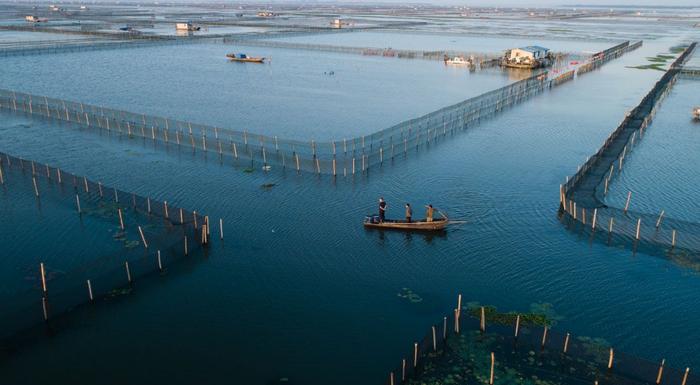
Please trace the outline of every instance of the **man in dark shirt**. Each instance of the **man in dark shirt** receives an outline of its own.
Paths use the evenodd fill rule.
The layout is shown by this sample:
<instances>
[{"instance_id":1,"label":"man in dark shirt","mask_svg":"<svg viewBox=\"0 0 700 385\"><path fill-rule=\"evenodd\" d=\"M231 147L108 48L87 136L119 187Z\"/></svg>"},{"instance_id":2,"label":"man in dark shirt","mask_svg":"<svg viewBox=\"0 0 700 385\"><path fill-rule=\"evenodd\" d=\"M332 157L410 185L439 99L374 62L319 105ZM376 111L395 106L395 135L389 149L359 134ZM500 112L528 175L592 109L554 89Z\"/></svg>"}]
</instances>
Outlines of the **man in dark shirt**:
<instances>
[{"instance_id":1,"label":"man in dark shirt","mask_svg":"<svg viewBox=\"0 0 700 385\"><path fill-rule=\"evenodd\" d=\"M387 208L387 204L384 200L382 196L379 200L379 214L380 222L384 222L385 218L386 208Z\"/></svg>"}]
</instances>

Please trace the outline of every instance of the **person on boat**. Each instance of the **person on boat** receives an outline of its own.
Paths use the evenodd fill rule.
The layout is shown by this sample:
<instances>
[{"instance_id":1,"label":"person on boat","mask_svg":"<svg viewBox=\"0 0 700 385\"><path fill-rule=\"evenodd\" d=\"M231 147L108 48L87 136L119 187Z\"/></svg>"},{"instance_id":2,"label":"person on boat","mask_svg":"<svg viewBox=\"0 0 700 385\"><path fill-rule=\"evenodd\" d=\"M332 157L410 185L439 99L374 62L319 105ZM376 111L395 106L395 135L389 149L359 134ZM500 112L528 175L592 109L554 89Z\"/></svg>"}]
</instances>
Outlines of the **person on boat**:
<instances>
[{"instance_id":1,"label":"person on boat","mask_svg":"<svg viewBox=\"0 0 700 385\"><path fill-rule=\"evenodd\" d=\"M387 204L383 198L384 197L380 197L379 200L379 217L380 223L385 221L385 216L387 205Z\"/></svg>"},{"instance_id":2,"label":"person on boat","mask_svg":"<svg viewBox=\"0 0 700 385\"><path fill-rule=\"evenodd\" d=\"M428 222L432 222L433 220L433 215L434 209L432 205L433 204L430 204L426 206L426 221Z\"/></svg>"},{"instance_id":3,"label":"person on boat","mask_svg":"<svg viewBox=\"0 0 700 385\"><path fill-rule=\"evenodd\" d=\"M406 203L405 208L405 214L407 224L412 222L412 209L410 205L410 203Z\"/></svg>"}]
</instances>

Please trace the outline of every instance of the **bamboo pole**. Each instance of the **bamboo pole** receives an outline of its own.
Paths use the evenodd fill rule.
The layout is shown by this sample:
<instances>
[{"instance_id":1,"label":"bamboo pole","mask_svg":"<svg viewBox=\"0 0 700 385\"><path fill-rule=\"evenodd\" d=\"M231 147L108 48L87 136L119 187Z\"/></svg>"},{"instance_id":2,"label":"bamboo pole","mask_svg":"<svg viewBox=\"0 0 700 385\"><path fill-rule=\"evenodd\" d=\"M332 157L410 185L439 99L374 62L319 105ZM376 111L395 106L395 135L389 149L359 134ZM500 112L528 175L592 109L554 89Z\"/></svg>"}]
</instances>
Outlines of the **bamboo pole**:
<instances>
[{"instance_id":1,"label":"bamboo pole","mask_svg":"<svg viewBox=\"0 0 700 385\"><path fill-rule=\"evenodd\" d=\"M672 232L672 248L674 248L676 243L676 234L677 234L675 229L673 229Z\"/></svg>"},{"instance_id":2,"label":"bamboo pole","mask_svg":"<svg viewBox=\"0 0 700 385\"><path fill-rule=\"evenodd\" d=\"M4 180L2 168L1 163L0 165L0 184L4 184Z\"/></svg>"},{"instance_id":3,"label":"bamboo pole","mask_svg":"<svg viewBox=\"0 0 700 385\"><path fill-rule=\"evenodd\" d=\"M489 384L492 385L494 384L494 380L495 362L495 356L494 352L491 352L491 362L490 375Z\"/></svg>"},{"instance_id":4,"label":"bamboo pole","mask_svg":"<svg viewBox=\"0 0 700 385\"><path fill-rule=\"evenodd\" d=\"M486 325L485 314L485 308L482 306L480 310L480 328L481 332L484 332L485 330Z\"/></svg>"},{"instance_id":5,"label":"bamboo pole","mask_svg":"<svg viewBox=\"0 0 700 385\"><path fill-rule=\"evenodd\" d=\"M138 230L143 243L145 248L148 249L148 244L146 240L143 232L141 226L138 226Z\"/></svg>"},{"instance_id":6,"label":"bamboo pole","mask_svg":"<svg viewBox=\"0 0 700 385\"><path fill-rule=\"evenodd\" d=\"M40 265L40 273L42 285L42 290L44 295L48 294L47 293L47 287L45 270L45 266L43 262L41 262Z\"/></svg>"},{"instance_id":7,"label":"bamboo pole","mask_svg":"<svg viewBox=\"0 0 700 385\"><path fill-rule=\"evenodd\" d=\"M414 369L417 368L418 358L418 342L414 343L414 358L413 363Z\"/></svg>"},{"instance_id":8,"label":"bamboo pole","mask_svg":"<svg viewBox=\"0 0 700 385\"><path fill-rule=\"evenodd\" d=\"M443 318L443 333L442 338L443 336L443 341L445 341L447 336L447 318L445 315Z\"/></svg>"},{"instance_id":9,"label":"bamboo pole","mask_svg":"<svg viewBox=\"0 0 700 385\"><path fill-rule=\"evenodd\" d=\"M162 271L163 269L162 265L161 252L160 250L157 250L157 262L159 271Z\"/></svg>"},{"instance_id":10,"label":"bamboo pole","mask_svg":"<svg viewBox=\"0 0 700 385\"><path fill-rule=\"evenodd\" d=\"M543 331L543 333L541 343L541 347L544 348L546 343L548 328L545 324Z\"/></svg>"},{"instance_id":11,"label":"bamboo pole","mask_svg":"<svg viewBox=\"0 0 700 385\"><path fill-rule=\"evenodd\" d=\"M661 383L663 372L664 367L665 363L665 359L662 359L661 363L659 367L656 379L656 383L657 385Z\"/></svg>"},{"instance_id":12,"label":"bamboo pole","mask_svg":"<svg viewBox=\"0 0 700 385\"><path fill-rule=\"evenodd\" d=\"M76 196L76 201L78 214L81 214L81 208L79 196L78 194L74 195Z\"/></svg>"},{"instance_id":13,"label":"bamboo pole","mask_svg":"<svg viewBox=\"0 0 700 385\"><path fill-rule=\"evenodd\" d=\"M461 315L462 304L461 306L462 300L462 294L458 294L457 306L457 310Z\"/></svg>"},{"instance_id":14,"label":"bamboo pole","mask_svg":"<svg viewBox=\"0 0 700 385\"><path fill-rule=\"evenodd\" d=\"M433 350L436 351L437 351L436 331L436 327L434 326L432 326L432 338Z\"/></svg>"},{"instance_id":15,"label":"bamboo pole","mask_svg":"<svg viewBox=\"0 0 700 385\"><path fill-rule=\"evenodd\" d=\"M188 254L188 239L186 235L184 238L184 255L187 256Z\"/></svg>"},{"instance_id":16,"label":"bamboo pole","mask_svg":"<svg viewBox=\"0 0 700 385\"><path fill-rule=\"evenodd\" d=\"M661 223L663 217L666 211L662 210L657 220L656 224L656 228L658 229Z\"/></svg>"},{"instance_id":17,"label":"bamboo pole","mask_svg":"<svg viewBox=\"0 0 700 385\"><path fill-rule=\"evenodd\" d=\"M637 222L636 230L636 234L635 236L636 240L639 240L640 238L640 232L641 222L641 218L639 218Z\"/></svg>"},{"instance_id":18,"label":"bamboo pole","mask_svg":"<svg viewBox=\"0 0 700 385\"><path fill-rule=\"evenodd\" d=\"M632 193L633 192L629 191L627 196L626 203L624 208L624 212L627 213L629 206L631 198Z\"/></svg>"},{"instance_id":19,"label":"bamboo pole","mask_svg":"<svg viewBox=\"0 0 700 385\"><path fill-rule=\"evenodd\" d=\"M125 268L127 276L128 282L128 283L132 283L132 279L129 266L128 261L125 261Z\"/></svg>"},{"instance_id":20,"label":"bamboo pole","mask_svg":"<svg viewBox=\"0 0 700 385\"><path fill-rule=\"evenodd\" d=\"M394 373L392 372L390 372L390 385L395 385L394 380Z\"/></svg>"},{"instance_id":21,"label":"bamboo pole","mask_svg":"<svg viewBox=\"0 0 700 385\"><path fill-rule=\"evenodd\" d=\"M567 354L569 342L570 337L570 333L566 333L563 349L563 352Z\"/></svg>"},{"instance_id":22,"label":"bamboo pole","mask_svg":"<svg viewBox=\"0 0 700 385\"><path fill-rule=\"evenodd\" d=\"M597 208L595 208L593 213L592 226L592 230L594 230L596 229L597 217Z\"/></svg>"},{"instance_id":23,"label":"bamboo pole","mask_svg":"<svg viewBox=\"0 0 700 385\"><path fill-rule=\"evenodd\" d=\"M223 221L222 217L221 219L220 217L219 221L220 239L223 240L224 238Z\"/></svg>"},{"instance_id":24,"label":"bamboo pole","mask_svg":"<svg viewBox=\"0 0 700 385\"><path fill-rule=\"evenodd\" d=\"M118 216L120 224L120 229L122 230L126 229L125 228L123 220L123 217L121 208L118 208Z\"/></svg>"},{"instance_id":25,"label":"bamboo pole","mask_svg":"<svg viewBox=\"0 0 700 385\"><path fill-rule=\"evenodd\" d=\"M612 233L613 227L614 221L614 220L611 216L609 223L609 233L613 234Z\"/></svg>"},{"instance_id":26,"label":"bamboo pole","mask_svg":"<svg viewBox=\"0 0 700 385\"><path fill-rule=\"evenodd\" d=\"M405 381L406 377L406 359L402 359L402 384Z\"/></svg>"},{"instance_id":27,"label":"bamboo pole","mask_svg":"<svg viewBox=\"0 0 700 385\"><path fill-rule=\"evenodd\" d=\"M689 373L690 368L688 367L687 367L684 373L681 385L686 385L687 380Z\"/></svg>"},{"instance_id":28,"label":"bamboo pole","mask_svg":"<svg viewBox=\"0 0 700 385\"><path fill-rule=\"evenodd\" d=\"M39 193L37 185L36 178L34 177L32 177L34 191L37 198L39 197Z\"/></svg>"},{"instance_id":29,"label":"bamboo pole","mask_svg":"<svg viewBox=\"0 0 700 385\"><path fill-rule=\"evenodd\" d=\"M92 287L91 282L89 279L86 281L87 285L89 297L89 300L92 301L94 300Z\"/></svg>"},{"instance_id":30,"label":"bamboo pole","mask_svg":"<svg viewBox=\"0 0 700 385\"><path fill-rule=\"evenodd\" d=\"M608 369L612 369L614 357L614 352L613 348L610 348L609 355L608 365Z\"/></svg>"},{"instance_id":31,"label":"bamboo pole","mask_svg":"<svg viewBox=\"0 0 700 385\"><path fill-rule=\"evenodd\" d=\"M454 331L457 335L458 334L460 333L460 324L459 319L460 317L458 309L454 309Z\"/></svg>"},{"instance_id":32,"label":"bamboo pole","mask_svg":"<svg viewBox=\"0 0 700 385\"><path fill-rule=\"evenodd\" d=\"M514 336L516 338L518 338L519 334L520 320L520 314L516 315L515 327Z\"/></svg>"}]
</instances>

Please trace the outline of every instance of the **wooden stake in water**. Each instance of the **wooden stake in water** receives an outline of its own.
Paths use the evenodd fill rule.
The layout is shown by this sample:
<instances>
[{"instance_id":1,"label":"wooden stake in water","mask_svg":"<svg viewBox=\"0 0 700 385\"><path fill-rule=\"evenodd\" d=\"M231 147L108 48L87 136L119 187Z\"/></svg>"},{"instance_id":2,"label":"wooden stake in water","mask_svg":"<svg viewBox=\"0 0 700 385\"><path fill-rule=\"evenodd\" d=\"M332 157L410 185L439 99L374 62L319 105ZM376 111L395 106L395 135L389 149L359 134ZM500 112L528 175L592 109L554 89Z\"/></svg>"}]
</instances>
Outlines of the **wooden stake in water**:
<instances>
[{"instance_id":1,"label":"wooden stake in water","mask_svg":"<svg viewBox=\"0 0 700 385\"><path fill-rule=\"evenodd\" d=\"M4 180L3 173L1 165L0 166L0 184L4 184Z\"/></svg>"},{"instance_id":2,"label":"wooden stake in water","mask_svg":"<svg viewBox=\"0 0 700 385\"><path fill-rule=\"evenodd\" d=\"M662 359L661 363L659 367L657 375L656 382L657 385L661 383L663 372L664 367L665 363L665 359Z\"/></svg>"},{"instance_id":3,"label":"wooden stake in water","mask_svg":"<svg viewBox=\"0 0 700 385\"><path fill-rule=\"evenodd\" d=\"M79 196L80 195L76 194L76 198L77 210L80 215L81 213L81 208Z\"/></svg>"},{"instance_id":4,"label":"wooden stake in water","mask_svg":"<svg viewBox=\"0 0 700 385\"><path fill-rule=\"evenodd\" d=\"M666 211L662 210L657 220L656 224L656 228L658 229L660 225L665 212Z\"/></svg>"},{"instance_id":5,"label":"wooden stake in water","mask_svg":"<svg viewBox=\"0 0 700 385\"><path fill-rule=\"evenodd\" d=\"M457 334L461 333L460 332L459 328L460 324L459 319L459 313L458 309L454 309L454 332Z\"/></svg>"},{"instance_id":6,"label":"wooden stake in water","mask_svg":"<svg viewBox=\"0 0 700 385\"><path fill-rule=\"evenodd\" d=\"M462 304L461 306L462 300L462 294L458 294L457 305L457 309L460 314L461 314Z\"/></svg>"},{"instance_id":7,"label":"wooden stake in water","mask_svg":"<svg viewBox=\"0 0 700 385\"><path fill-rule=\"evenodd\" d=\"M608 369L611 369L613 365L614 356L614 352L613 348L610 348L609 357L608 365Z\"/></svg>"},{"instance_id":8,"label":"wooden stake in water","mask_svg":"<svg viewBox=\"0 0 700 385\"><path fill-rule=\"evenodd\" d=\"M141 226L138 226L138 230L143 243L145 248L147 249L148 248L148 244L146 240L143 232Z\"/></svg>"},{"instance_id":9,"label":"wooden stake in water","mask_svg":"<svg viewBox=\"0 0 700 385\"><path fill-rule=\"evenodd\" d=\"M629 191L627 196L626 203L624 208L624 212L627 213L629 206L631 198L632 193L633 192Z\"/></svg>"},{"instance_id":10,"label":"wooden stake in water","mask_svg":"<svg viewBox=\"0 0 700 385\"><path fill-rule=\"evenodd\" d=\"M563 351L565 353L567 353L568 349L570 335L568 332L565 337Z\"/></svg>"},{"instance_id":11,"label":"wooden stake in water","mask_svg":"<svg viewBox=\"0 0 700 385\"><path fill-rule=\"evenodd\" d=\"M220 238L222 240L224 239L223 222L222 218L219 219Z\"/></svg>"},{"instance_id":12,"label":"wooden stake in water","mask_svg":"<svg viewBox=\"0 0 700 385\"><path fill-rule=\"evenodd\" d=\"M432 326L432 339L433 347L434 351L437 351L436 334L436 327L434 326Z\"/></svg>"},{"instance_id":13,"label":"wooden stake in water","mask_svg":"<svg viewBox=\"0 0 700 385\"><path fill-rule=\"evenodd\" d=\"M414 358L413 363L414 369L417 368L418 352L418 342L414 343Z\"/></svg>"},{"instance_id":14,"label":"wooden stake in water","mask_svg":"<svg viewBox=\"0 0 700 385\"><path fill-rule=\"evenodd\" d=\"M593 213L592 226L592 230L594 230L596 229L597 217L597 208L595 208Z\"/></svg>"},{"instance_id":15,"label":"wooden stake in water","mask_svg":"<svg viewBox=\"0 0 700 385\"><path fill-rule=\"evenodd\" d=\"M402 359L402 382L404 382L406 378L406 359Z\"/></svg>"},{"instance_id":16,"label":"wooden stake in water","mask_svg":"<svg viewBox=\"0 0 700 385\"><path fill-rule=\"evenodd\" d=\"M118 216L120 224L120 229L122 230L126 229L125 228L123 220L123 217L121 208L118 208Z\"/></svg>"},{"instance_id":17,"label":"wooden stake in water","mask_svg":"<svg viewBox=\"0 0 700 385\"><path fill-rule=\"evenodd\" d=\"M129 266L128 261L125 261L125 268L127 276L128 282L128 283L132 283L132 280Z\"/></svg>"},{"instance_id":18,"label":"wooden stake in water","mask_svg":"<svg viewBox=\"0 0 700 385\"><path fill-rule=\"evenodd\" d=\"M167 219L169 219L168 209L167 202L168 201L164 201L164 217Z\"/></svg>"},{"instance_id":19,"label":"wooden stake in water","mask_svg":"<svg viewBox=\"0 0 700 385\"><path fill-rule=\"evenodd\" d=\"M40 271L42 286L42 290L44 295L48 294L47 293L47 285L46 280L45 267L43 262L41 263L40 264Z\"/></svg>"},{"instance_id":20,"label":"wooden stake in water","mask_svg":"<svg viewBox=\"0 0 700 385\"><path fill-rule=\"evenodd\" d=\"M37 185L36 178L34 177L32 177L33 185L36 198L37 197L39 197L39 193Z\"/></svg>"},{"instance_id":21,"label":"wooden stake in water","mask_svg":"<svg viewBox=\"0 0 700 385\"><path fill-rule=\"evenodd\" d=\"M611 233L612 235L614 220L611 216L609 223L609 233Z\"/></svg>"},{"instance_id":22,"label":"wooden stake in water","mask_svg":"<svg viewBox=\"0 0 700 385\"><path fill-rule=\"evenodd\" d=\"M88 292L89 296L89 300L92 301L94 300L92 288L91 283L91 282L88 278L87 282L86 280L87 284Z\"/></svg>"},{"instance_id":23,"label":"wooden stake in water","mask_svg":"<svg viewBox=\"0 0 700 385\"><path fill-rule=\"evenodd\" d=\"M687 380L689 373L689 367L687 367L684 374L681 385L686 385Z\"/></svg>"},{"instance_id":24,"label":"wooden stake in water","mask_svg":"<svg viewBox=\"0 0 700 385\"><path fill-rule=\"evenodd\" d=\"M184 238L184 255L187 256L188 254L188 239L186 235Z\"/></svg>"},{"instance_id":25,"label":"wooden stake in water","mask_svg":"<svg viewBox=\"0 0 700 385\"><path fill-rule=\"evenodd\" d=\"M543 333L541 343L541 347L544 348L546 343L548 328L545 324L543 331Z\"/></svg>"},{"instance_id":26,"label":"wooden stake in water","mask_svg":"<svg viewBox=\"0 0 700 385\"><path fill-rule=\"evenodd\" d=\"M676 243L676 231L674 228L672 231L672 248L674 248Z\"/></svg>"},{"instance_id":27,"label":"wooden stake in water","mask_svg":"<svg viewBox=\"0 0 700 385\"><path fill-rule=\"evenodd\" d=\"M640 232L641 222L641 218L639 218L637 222L636 230L636 234L635 236L636 240L639 240L640 238Z\"/></svg>"},{"instance_id":28,"label":"wooden stake in water","mask_svg":"<svg viewBox=\"0 0 700 385\"><path fill-rule=\"evenodd\" d=\"M157 261L159 270L162 271L163 269L162 267L161 252L160 250L157 250Z\"/></svg>"},{"instance_id":29,"label":"wooden stake in water","mask_svg":"<svg viewBox=\"0 0 700 385\"><path fill-rule=\"evenodd\" d=\"M447 336L447 316L443 317L443 341L445 341Z\"/></svg>"},{"instance_id":30,"label":"wooden stake in water","mask_svg":"<svg viewBox=\"0 0 700 385\"><path fill-rule=\"evenodd\" d=\"M515 328L514 337L517 338L518 338L519 333L520 319L520 314L516 315Z\"/></svg>"},{"instance_id":31,"label":"wooden stake in water","mask_svg":"<svg viewBox=\"0 0 700 385\"><path fill-rule=\"evenodd\" d=\"M394 385L394 373L392 372L390 372L390 385Z\"/></svg>"},{"instance_id":32,"label":"wooden stake in water","mask_svg":"<svg viewBox=\"0 0 700 385\"><path fill-rule=\"evenodd\" d=\"M492 385L494 384L494 380L495 362L495 356L494 352L491 352L491 362L490 377L489 384Z\"/></svg>"},{"instance_id":33,"label":"wooden stake in water","mask_svg":"<svg viewBox=\"0 0 700 385\"><path fill-rule=\"evenodd\" d=\"M480 329L482 333L483 331L484 333L486 324L485 315L485 308L482 306L480 310Z\"/></svg>"}]
</instances>

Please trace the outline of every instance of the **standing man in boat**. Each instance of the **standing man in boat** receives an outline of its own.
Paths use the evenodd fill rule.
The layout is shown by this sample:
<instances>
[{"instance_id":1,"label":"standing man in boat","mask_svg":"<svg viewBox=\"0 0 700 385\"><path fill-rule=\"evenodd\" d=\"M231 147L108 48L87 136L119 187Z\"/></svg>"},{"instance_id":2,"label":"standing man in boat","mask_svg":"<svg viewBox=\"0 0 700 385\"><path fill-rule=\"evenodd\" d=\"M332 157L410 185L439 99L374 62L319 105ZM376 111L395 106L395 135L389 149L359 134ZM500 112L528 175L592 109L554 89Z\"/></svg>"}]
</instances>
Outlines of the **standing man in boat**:
<instances>
[{"instance_id":1,"label":"standing man in boat","mask_svg":"<svg viewBox=\"0 0 700 385\"><path fill-rule=\"evenodd\" d=\"M410 203L406 203L405 208L405 214L407 224L412 222L412 209L410 205Z\"/></svg>"},{"instance_id":2,"label":"standing man in boat","mask_svg":"<svg viewBox=\"0 0 700 385\"><path fill-rule=\"evenodd\" d=\"M432 205L433 204L430 204L426 206L426 222L433 222L433 215L434 209Z\"/></svg>"},{"instance_id":3,"label":"standing man in boat","mask_svg":"<svg viewBox=\"0 0 700 385\"><path fill-rule=\"evenodd\" d=\"M385 216L387 205L387 204L383 198L384 197L380 197L379 200L379 215L380 223L385 221Z\"/></svg>"}]
</instances>

